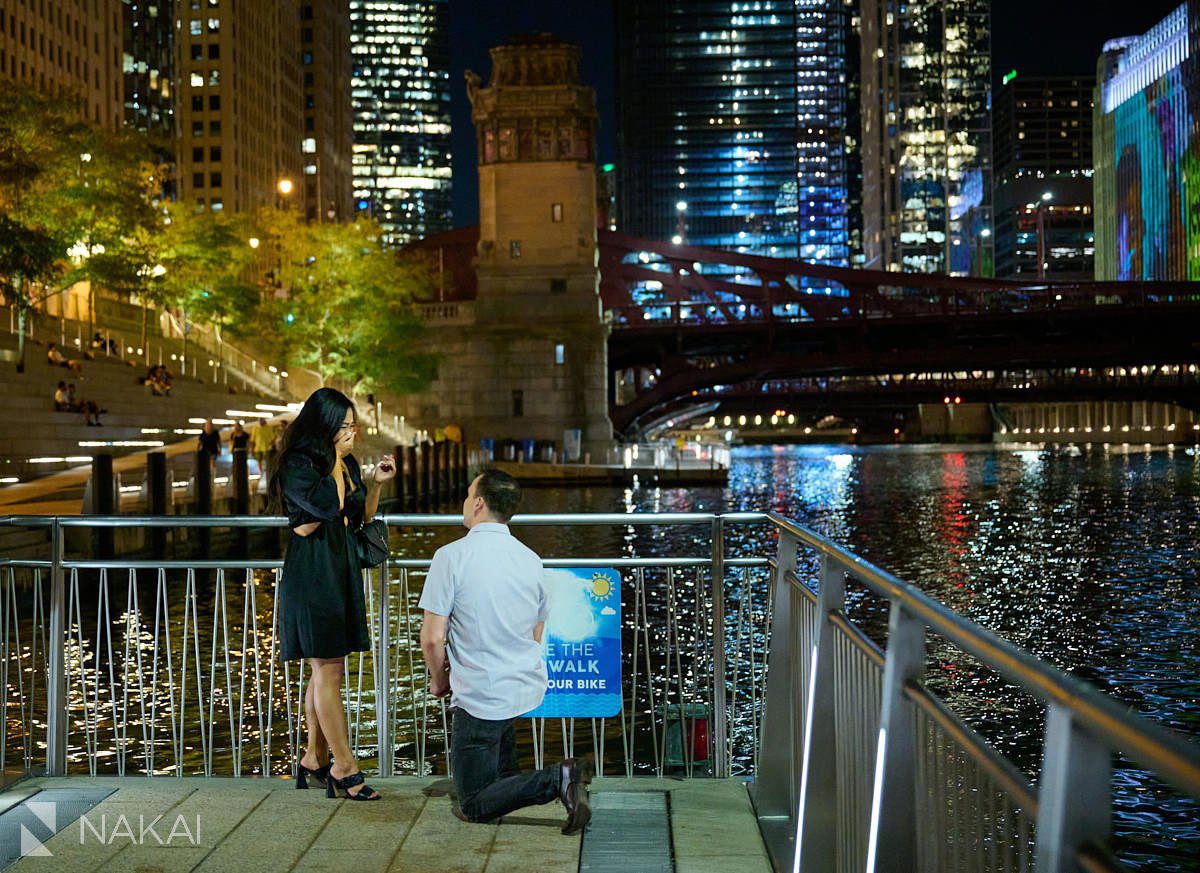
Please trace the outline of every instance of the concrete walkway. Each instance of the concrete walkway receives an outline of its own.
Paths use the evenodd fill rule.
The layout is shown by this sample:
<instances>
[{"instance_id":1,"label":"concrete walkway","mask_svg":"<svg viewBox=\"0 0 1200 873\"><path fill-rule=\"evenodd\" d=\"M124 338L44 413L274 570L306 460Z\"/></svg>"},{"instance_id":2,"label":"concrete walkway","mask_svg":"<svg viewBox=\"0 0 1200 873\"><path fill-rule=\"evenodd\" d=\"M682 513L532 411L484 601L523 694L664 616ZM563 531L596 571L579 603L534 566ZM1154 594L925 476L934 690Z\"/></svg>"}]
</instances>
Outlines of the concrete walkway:
<instances>
[{"instance_id":1,"label":"concrete walkway","mask_svg":"<svg viewBox=\"0 0 1200 873\"><path fill-rule=\"evenodd\" d=\"M0 811L39 789L110 789L114 792L85 814L89 829L74 820L43 844L53 857L22 857L7 869L21 873L45 871L232 871L236 873L267 873L271 871L437 871L443 873L572 873L579 869L581 838L562 836L563 809L557 802L506 816L499 825L471 825L453 817L446 779L405 777L367 780L385 796L380 802L328 801L321 790L296 791L291 779L107 778L68 777L28 780L0 796ZM743 782L738 781L627 779L596 779L592 792L662 790L670 793L675 867L679 873L769 873L770 868ZM140 817L147 823L162 815L154 830L167 846L147 834L144 844L136 845ZM123 814L135 837L112 834ZM200 831L186 838L177 823L181 815L189 831ZM167 840L174 826L177 837Z\"/></svg>"}]
</instances>

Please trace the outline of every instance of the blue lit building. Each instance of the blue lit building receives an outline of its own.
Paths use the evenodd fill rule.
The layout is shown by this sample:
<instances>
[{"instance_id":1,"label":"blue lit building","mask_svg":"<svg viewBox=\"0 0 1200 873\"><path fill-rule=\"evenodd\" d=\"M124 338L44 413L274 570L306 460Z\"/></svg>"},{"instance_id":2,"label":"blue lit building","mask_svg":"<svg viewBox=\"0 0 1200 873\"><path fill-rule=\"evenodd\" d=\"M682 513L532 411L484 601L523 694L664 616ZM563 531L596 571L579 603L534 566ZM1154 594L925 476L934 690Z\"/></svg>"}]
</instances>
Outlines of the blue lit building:
<instances>
[{"instance_id":1,"label":"blue lit building","mask_svg":"<svg viewBox=\"0 0 1200 873\"><path fill-rule=\"evenodd\" d=\"M852 259L853 172L849 157L857 133L849 127L857 113L848 111L853 75L846 58L857 61L857 49L850 47L850 7L842 0L758 0L754 3L707 0L684 4L650 0L625 0L617 5L618 147L618 210L621 230L640 237L848 267Z\"/></svg>"},{"instance_id":2,"label":"blue lit building","mask_svg":"<svg viewBox=\"0 0 1200 873\"><path fill-rule=\"evenodd\" d=\"M350 0L354 134L354 192L357 209L368 213L385 227L389 243L400 245L451 228L451 169L449 51L447 27L448 0Z\"/></svg>"}]
</instances>

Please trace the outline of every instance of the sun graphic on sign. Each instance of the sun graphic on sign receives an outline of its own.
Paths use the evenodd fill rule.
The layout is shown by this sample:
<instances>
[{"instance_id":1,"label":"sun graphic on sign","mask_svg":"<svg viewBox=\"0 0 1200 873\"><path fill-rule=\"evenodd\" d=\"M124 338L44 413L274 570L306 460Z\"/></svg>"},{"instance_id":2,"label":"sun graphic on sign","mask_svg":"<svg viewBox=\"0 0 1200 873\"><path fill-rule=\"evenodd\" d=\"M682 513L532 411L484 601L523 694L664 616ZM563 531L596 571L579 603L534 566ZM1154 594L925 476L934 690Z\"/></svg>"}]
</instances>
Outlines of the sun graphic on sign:
<instances>
[{"instance_id":1,"label":"sun graphic on sign","mask_svg":"<svg viewBox=\"0 0 1200 873\"><path fill-rule=\"evenodd\" d=\"M614 583L609 577L602 573L597 573L592 577L590 588L588 592L593 599L600 601L607 599L612 593L614 589Z\"/></svg>"}]
</instances>

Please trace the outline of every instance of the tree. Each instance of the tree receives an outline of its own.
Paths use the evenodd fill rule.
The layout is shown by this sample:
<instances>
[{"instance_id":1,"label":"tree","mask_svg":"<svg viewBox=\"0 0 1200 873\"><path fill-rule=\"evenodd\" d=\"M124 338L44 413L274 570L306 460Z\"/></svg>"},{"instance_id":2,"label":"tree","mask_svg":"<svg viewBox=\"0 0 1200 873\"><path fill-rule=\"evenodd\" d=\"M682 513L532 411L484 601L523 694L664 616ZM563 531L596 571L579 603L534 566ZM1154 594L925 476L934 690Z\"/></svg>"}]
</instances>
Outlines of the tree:
<instances>
[{"instance_id":1,"label":"tree","mask_svg":"<svg viewBox=\"0 0 1200 873\"><path fill-rule=\"evenodd\" d=\"M19 330L17 371L23 373L25 361L25 326L28 313L36 301L35 292L39 284L52 281L65 267L65 253L70 244L68 236L41 207L45 197L62 185L70 166L68 157L87 130L73 118L72 110L65 104L19 88L6 88L0 94L0 271L6 292L17 309Z\"/></svg>"},{"instance_id":2,"label":"tree","mask_svg":"<svg viewBox=\"0 0 1200 873\"><path fill-rule=\"evenodd\" d=\"M436 373L436 356L412 350L423 328L411 307L412 300L431 297L436 287L435 275L427 261L400 257L382 244L382 229L369 219L347 223L303 224L296 214L272 209L259 217L263 232L279 253L277 280L281 289L262 306L259 335L272 344L272 351L291 366L302 366L316 372L324 383L337 378L350 384L353 395L380 390L405 394L427 386Z\"/></svg>"},{"instance_id":3,"label":"tree","mask_svg":"<svg viewBox=\"0 0 1200 873\"><path fill-rule=\"evenodd\" d=\"M189 320L212 325L219 339L226 328L236 334L252 321L260 299L260 290L246 280L254 253L249 244L250 224L245 216L224 213L198 212L184 204L169 204L166 208L166 221L154 247L154 274L147 288L148 297L160 305L178 308L183 312L184 352L185 358Z\"/></svg>"}]
</instances>

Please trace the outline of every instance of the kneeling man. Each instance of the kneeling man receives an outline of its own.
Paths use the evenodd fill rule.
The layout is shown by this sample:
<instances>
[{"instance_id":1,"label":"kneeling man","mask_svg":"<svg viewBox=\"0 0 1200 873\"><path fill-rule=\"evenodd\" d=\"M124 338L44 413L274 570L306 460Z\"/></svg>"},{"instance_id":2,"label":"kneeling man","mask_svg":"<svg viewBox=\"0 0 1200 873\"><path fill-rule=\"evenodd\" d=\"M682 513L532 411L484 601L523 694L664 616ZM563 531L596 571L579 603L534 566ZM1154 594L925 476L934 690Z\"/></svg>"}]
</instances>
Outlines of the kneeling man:
<instances>
[{"instance_id":1,"label":"kneeling man","mask_svg":"<svg viewBox=\"0 0 1200 873\"><path fill-rule=\"evenodd\" d=\"M460 809L469 822L486 822L523 807L559 799L568 810L563 834L580 833L590 819L588 787L595 770L592 760L571 758L540 770L521 773L516 762L514 721L541 704L547 689L547 676L540 642L549 606L540 557L510 534L507 522L515 513L522 495L517 480L502 471L487 469L472 481L463 506L463 522L468 535L434 553L419 605L425 611L420 641L435 698L452 692L451 762Z\"/></svg>"}]
</instances>

